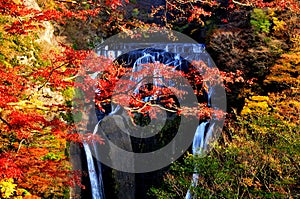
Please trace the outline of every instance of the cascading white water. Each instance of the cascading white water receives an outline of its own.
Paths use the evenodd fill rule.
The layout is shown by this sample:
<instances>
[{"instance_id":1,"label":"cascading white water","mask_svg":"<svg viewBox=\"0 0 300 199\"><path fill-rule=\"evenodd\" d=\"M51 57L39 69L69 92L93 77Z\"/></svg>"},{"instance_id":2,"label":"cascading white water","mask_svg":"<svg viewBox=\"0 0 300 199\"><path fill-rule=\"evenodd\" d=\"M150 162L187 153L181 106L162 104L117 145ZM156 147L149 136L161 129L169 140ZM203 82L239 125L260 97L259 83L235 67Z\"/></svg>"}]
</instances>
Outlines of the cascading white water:
<instances>
[{"instance_id":1,"label":"cascading white water","mask_svg":"<svg viewBox=\"0 0 300 199\"><path fill-rule=\"evenodd\" d=\"M138 74L139 71L146 67L148 67L144 64L155 63L158 55L153 55L145 51L144 51L142 56L135 61L133 65L132 72L133 73ZM140 81L144 78L145 74L140 74L136 77L131 76L130 79L131 81L135 82L139 82L139 83L136 87L134 91L134 93L138 93L139 92L139 88L145 83ZM154 78L153 79L153 85L157 86L159 85L159 81L162 81L162 77L159 74L158 70L156 69L154 69L153 74L152 74Z\"/></svg>"},{"instance_id":2,"label":"cascading white water","mask_svg":"<svg viewBox=\"0 0 300 199\"><path fill-rule=\"evenodd\" d=\"M102 175L102 171L101 164L98 160L99 153L97 152L96 145L97 143L93 141L92 142L89 146L89 144L85 142L83 144L87 160L88 171L90 180L92 194L92 198L95 199L105 199L104 189ZM95 166L92 152L90 146L93 149L96 157L97 163L97 172ZM94 130L93 134L95 134L101 121L99 121L95 127Z\"/></svg>"},{"instance_id":3,"label":"cascading white water","mask_svg":"<svg viewBox=\"0 0 300 199\"><path fill-rule=\"evenodd\" d=\"M102 175L102 168L101 163L98 159L98 154L99 156L98 150L96 150L96 146L95 143L93 143L96 155L97 162L98 174L98 178L99 192L98 190L100 199L105 199L104 187Z\"/></svg>"},{"instance_id":4,"label":"cascading white water","mask_svg":"<svg viewBox=\"0 0 300 199\"><path fill-rule=\"evenodd\" d=\"M101 163L97 160L97 172L96 172L91 150L90 145L84 142L84 148L87 158L92 195L93 199L103 199L105 198L103 182L102 175ZM213 130L214 124L206 121L198 125L194 136L192 149L193 155L201 155L205 147L205 137L209 137ZM154 63L159 59L160 52L153 52L149 53L146 49L143 53L143 55L136 59L132 67L132 73L135 73L143 69L143 64ZM165 65L174 66L174 70L177 69L182 70L181 66L182 64L182 59L178 54L171 59L163 62ZM159 73L159 68L157 71L155 68L153 75L153 82L152 82L154 86L163 86L159 83L164 81L164 77ZM140 82L144 77L143 73L139 76L131 76L130 79L132 81L138 83L134 91L135 93L139 93L139 89L145 82ZM199 174L195 171L192 178L191 186L196 187L198 182ZM96 143L92 143L92 148L95 153L96 159L99 160L99 154L96 149ZM112 112L108 115L114 115L120 108L120 106L112 107ZM184 199L192 199L194 198L189 189ZM208 95L208 106L212 105L210 104L211 96L213 91L210 88ZM93 133L94 134L97 132L98 126L103 118L97 124ZM149 96L142 100L149 101L153 96ZM168 85L173 85L170 81ZM128 60L129 64L132 60ZM174 148L175 151L175 145Z\"/></svg>"},{"instance_id":5,"label":"cascading white water","mask_svg":"<svg viewBox=\"0 0 300 199\"><path fill-rule=\"evenodd\" d=\"M205 139L206 137L210 137L212 134L215 123L210 123L209 121L205 121L205 122L200 123L197 128L195 134L193 141L192 148L192 152L194 156L201 155L202 155L206 147ZM195 168L195 173L193 173L191 187L195 188L197 186L199 177L199 172L198 174ZM195 197L191 194L191 190L189 189L185 197L185 199L192 199ZM210 101L212 92L209 92L208 95L208 104L210 104Z\"/></svg>"},{"instance_id":6,"label":"cascading white water","mask_svg":"<svg viewBox=\"0 0 300 199\"><path fill-rule=\"evenodd\" d=\"M83 144L87 160L88 170L90 181L92 194L92 198L95 199L104 199L104 198L101 191L102 188L103 190L103 186L101 188L99 182L99 177L98 179L96 171L93 158L92 153L90 149L90 147L85 141ZM102 175L101 173L101 177L102 179ZM101 184L103 185L103 183ZM101 196L102 194L102 197Z\"/></svg>"},{"instance_id":7,"label":"cascading white water","mask_svg":"<svg viewBox=\"0 0 300 199\"><path fill-rule=\"evenodd\" d=\"M202 150L203 150L206 127L209 123L206 121L207 122L203 122L197 127L195 135L193 140L192 151L193 155L197 155L201 154ZM191 186L196 188L199 176L199 174L198 173L194 173L192 179L192 180ZM191 191L189 189L186 195L185 199L192 199Z\"/></svg>"},{"instance_id":8,"label":"cascading white water","mask_svg":"<svg viewBox=\"0 0 300 199\"><path fill-rule=\"evenodd\" d=\"M192 151L193 155L201 154L201 150L203 149L204 141L205 132L206 126L208 123L209 122L203 122L197 127L196 132L193 140ZM196 188L199 176L199 174L198 173L194 173L192 178L192 182L191 186ZM189 189L188 191L185 198L188 199L192 199L191 191Z\"/></svg>"},{"instance_id":9,"label":"cascading white water","mask_svg":"<svg viewBox=\"0 0 300 199\"><path fill-rule=\"evenodd\" d=\"M146 64L153 63L162 63L167 66L171 66L174 67L173 70L174 71L177 69L182 70L181 65L182 67L182 59L179 54L176 54L172 57L167 57L169 58L164 57L166 60L161 61L164 51L162 52L156 52L152 50L154 49L149 48L145 48L147 49L142 50L142 55L138 58L136 60L133 65L132 69L132 73L136 73L134 77L130 77L130 80L134 82L138 82L144 78L146 74L138 74L138 76L136 76L137 72L147 67ZM154 86L161 86L161 83L164 82L164 78L162 74L160 74L160 70L162 70L158 68L154 68L153 73L153 82L152 82ZM137 90L143 83L144 82L140 82L138 86L137 84ZM129 64L133 60L128 60Z\"/></svg>"},{"instance_id":10,"label":"cascading white water","mask_svg":"<svg viewBox=\"0 0 300 199\"><path fill-rule=\"evenodd\" d=\"M97 143L92 141L93 142L89 145L88 143L84 142L83 144L85 152L87 159L88 170L90 181L92 194L92 198L95 199L105 199L104 187L103 183L102 170L101 162L99 161L100 157L99 158L100 155L97 149ZM113 115L121 108L118 104L115 108L112 104L112 110L110 114L109 112L109 115ZM94 152L95 157L97 161L97 173L95 166L92 153L90 147L92 147ZM102 120L100 120L95 127L93 132L94 136L97 133L98 127Z\"/></svg>"}]
</instances>

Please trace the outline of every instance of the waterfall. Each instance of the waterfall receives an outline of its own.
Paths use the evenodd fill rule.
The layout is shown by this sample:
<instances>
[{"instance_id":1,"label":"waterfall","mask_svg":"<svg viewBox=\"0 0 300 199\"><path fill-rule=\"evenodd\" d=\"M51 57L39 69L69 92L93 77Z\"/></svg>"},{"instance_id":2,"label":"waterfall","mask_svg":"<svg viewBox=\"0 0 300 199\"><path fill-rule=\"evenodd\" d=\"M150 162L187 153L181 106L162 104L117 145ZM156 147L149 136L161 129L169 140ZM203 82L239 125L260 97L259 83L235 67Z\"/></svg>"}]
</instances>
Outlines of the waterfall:
<instances>
[{"instance_id":1,"label":"waterfall","mask_svg":"<svg viewBox=\"0 0 300 199\"><path fill-rule=\"evenodd\" d=\"M97 143L92 141L91 146L93 148L95 155L94 153L97 163L97 171L95 168L95 164L94 162L92 153L89 144L85 142L83 144L85 152L87 159L88 170L90 181L92 194L92 198L95 199L105 199L104 187L103 183L102 170L101 162L98 160L100 159L99 155L100 155L96 147ZM112 106L112 110L109 114L109 115L113 115L120 110L120 106L118 104L117 106L111 105ZM93 134L96 134L98 129L99 124L101 123L102 119L101 119L96 125L94 129Z\"/></svg>"},{"instance_id":2,"label":"waterfall","mask_svg":"<svg viewBox=\"0 0 300 199\"><path fill-rule=\"evenodd\" d=\"M97 143L93 142L89 144L85 142L83 144L87 160L88 170L91 187L92 197L94 199L105 199L104 189L102 175L102 171L100 159L100 154L97 149ZM145 68L144 64L154 63L158 60L162 53L159 52L153 52L153 49L143 49L140 55L135 61L132 66L132 73L136 73ZM99 121L95 127L93 134L96 134L99 125L105 116L110 116L114 115L122 108L118 105L111 104L111 110L105 113L99 110L96 110L96 114ZM130 81L138 83L138 85L135 85L135 89L134 92L137 93L139 92L139 88L146 82L139 82L144 78L145 74L138 75L130 75ZM153 77L152 81L146 83L151 83L156 86L161 86L161 82L163 82L163 78L160 73L158 69L154 68L153 73ZM176 56L175 61L169 58L167 61L167 65L177 66L181 65L180 56ZM148 101L154 96L149 96L148 98L143 100ZM99 93L102 91L96 89L94 93ZM92 78L96 78L97 74L93 74ZM132 60L127 60L128 63L131 63ZM128 59L133 59L130 55ZM95 156L93 159L93 155Z\"/></svg>"},{"instance_id":3,"label":"waterfall","mask_svg":"<svg viewBox=\"0 0 300 199\"><path fill-rule=\"evenodd\" d=\"M156 58L158 55L157 53L156 57L148 52L146 51L149 49L145 49L142 53L144 54L136 60L133 65L132 72L135 73L136 73L145 68L144 64L155 63L156 59ZM136 87L134 91L135 94L139 93L139 87L145 83L140 81L144 78L144 74L141 74L137 76L139 77L133 77L133 74L130 78L131 81L134 82L138 83L138 85L136 85ZM158 86L157 75L159 75L155 69L154 72L153 76L157 78L153 78L153 85ZM146 82L148 83L150 83L151 82Z\"/></svg>"},{"instance_id":4,"label":"waterfall","mask_svg":"<svg viewBox=\"0 0 300 199\"><path fill-rule=\"evenodd\" d=\"M203 122L199 125L198 126L195 133L194 140L193 138L192 152L194 155L201 154L202 148L203 150L204 142L205 130L208 123L207 121L205 122Z\"/></svg>"},{"instance_id":5,"label":"waterfall","mask_svg":"<svg viewBox=\"0 0 300 199\"><path fill-rule=\"evenodd\" d=\"M105 199L104 189L102 175L102 170L101 163L99 160L99 154L97 149L96 148L97 143L93 141L92 140L91 146L93 149L95 153L97 164L97 170L95 169L95 165L92 153L89 144L85 142L83 144L87 160L88 171L90 180L92 194L92 198L95 199ZM96 133L101 120L100 120L95 127L93 133L94 134Z\"/></svg>"},{"instance_id":6,"label":"waterfall","mask_svg":"<svg viewBox=\"0 0 300 199\"><path fill-rule=\"evenodd\" d=\"M152 76L152 82L141 81L147 74L138 74L137 72L147 68L146 64L162 63L167 66L174 66L173 71L177 70L184 71L186 70L188 65L179 54L174 54L161 50L150 48L144 48L146 49L133 51L125 55L121 55L118 59L119 59L120 63L128 63L127 67L132 67L132 74L129 79L133 82L138 83L135 86L134 93L139 93L139 88L146 83L150 83L158 87L162 86L163 82L168 85L175 85L175 83L170 80L166 83L164 76L161 74L159 66L155 66L151 69L152 73L150 76ZM151 79L146 79L148 81Z\"/></svg>"},{"instance_id":7,"label":"waterfall","mask_svg":"<svg viewBox=\"0 0 300 199\"><path fill-rule=\"evenodd\" d=\"M99 183L100 176L99 178L97 178L97 174L96 172L93 158L92 153L89 146L85 141L83 144L87 160L88 167L88 171L90 180L92 194L92 198L95 199L104 199L104 193L100 190L103 190L103 183ZM100 187L100 184L102 184L102 187ZM102 179L102 174L101 177ZM99 173L101 173L100 171ZM100 168L101 170L101 167Z\"/></svg>"},{"instance_id":8,"label":"waterfall","mask_svg":"<svg viewBox=\"0 0 300 199\"><path fill-rule=\"evenodd\" d=\"M215 123L209 122L210 121L206 121L201 123L197 127L193 141L192 148L192 152L194 156L201 155L202 155L206 147L205 137L210 137L212 134ZM198 183L199 175L195 169L193 174L192 179L191 187L196 187ZM194 198L191 193L190 189L189 189L186 195L185 199L192 199ZM211 96L209 94L208 99L209 101ZM211 93L212 92L208 93L211 94Z\"/></svg>"},{"instance_id":9,"label":"waterfall","mask_svg":"<svg viewBox=\"0 0 300 199\"><path fill-rule=\"evenodd\" d=\"M205 131L207 124L210 124L207 121L205 122L203 122L197 127L193 141L192 147L192 151L193 155L196 155L201 154L202 149L203 151L204 141ZM191 186L194 187L198 186L197 185L197 183L199 176L199 174L198 173L194 173L192 178L192 182ZM192 199L192 197L189 189L186 195L185 199Z\"/></svg>"},{"instance_id":10,"label":"waterfall","mask_svg":"<svg viewBox=\"0 0 300 199\"><path fill-rule=\"evenodd\" d=\"M164 87L163 83L165 79L161 72L159 68L154 68L152 75L153 75L152 82L142 82L146 74L136 74L145 68L144 64L152 64L158 62L162 63L168 66L174 66L173 71L177 70L186 72L189 66L188 62L178 54L174 54L167 52L158 50L151 48L144 48L146 49L133 51L123 55L121 55L116 59L121 63L126 63L126 67L132 68L132 73L129 78L133 82L137 84L133 90L135 94L140 93L140 88L146 84L151 84L158 87ZM99 156L100 154L96 147L97 143L93 142L91 144L83 143L84 149L86 154L92 193L92 199L105 199L104 188L103 184L101 164ZM213 120L208 121L204 121L197 126L194 137L192 147L192 152L194 156L203 154L207 147L207 139L212 135L214 126L215 124ZM104 117L114 115L122 108L118 105L111 104L111 109L105 113L99 110L96 110L97 116L99 122L95 127L93 134L97 132L98 127ZM199 175L195 169L192 178L191 187L196 187L198 183ZM207 94L207 103L210 108L211 106L211 98L214 91L211 86ZM185 199L191 199L195 198L190 189L186 194ZM165 84L168 86L176 85L176 80L171 79ZM153 99L153 95L144 97L143 101L147 102ZM97 161L95 165L95 163L92 155L92 151ZM173 152L176 149L174 141ZM96 90L96 93L102 91Z\"/></svg>"}]
</instances>

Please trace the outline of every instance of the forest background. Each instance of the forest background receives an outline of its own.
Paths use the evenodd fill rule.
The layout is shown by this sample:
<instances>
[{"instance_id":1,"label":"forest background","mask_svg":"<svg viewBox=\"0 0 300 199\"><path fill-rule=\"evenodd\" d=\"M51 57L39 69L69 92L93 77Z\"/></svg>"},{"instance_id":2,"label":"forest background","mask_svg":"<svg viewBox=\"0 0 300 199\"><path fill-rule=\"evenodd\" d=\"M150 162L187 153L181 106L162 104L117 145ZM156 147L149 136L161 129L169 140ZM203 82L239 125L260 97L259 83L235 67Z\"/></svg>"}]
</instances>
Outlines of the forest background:
<instances>
[{"instance_id":1,"label":"forest background","mask_svg":"<svg viewBox=\"0 0 300 199\"><path fill-rule=\"evenodd\" d=\"M198 186L193 191L201 198L300 198L300 133L299 71L300 67L300 35L299 2L295 0L254 1L250 0L228 1L197 0L189 1L169 0L155 4L135 0L127 1L116 0L94 1L79 0L75 1L65 0L0 0L0 187L1 198L69 198L72 192L70 187L80 185L81 175L80 171L73 171L68 150L71 142L81 142L88 139L84 136L72 133L74 121L70 112L74 93L74 79L82 62L91 50L103 40L120 32L134 34L133 29L138 28L146 29L164 27L181 32L204 44L220 70L233 74L239 71L244 81L232 81L227 84L228 112L225 126L219 141L209 155L204 158L199 159L187 154L182 161L174 163L165 175L162 188L153 187L149 194L156 198L184 198L186 192L189 187L194 167L201 173Z\"/></svg>"}]
</instances>

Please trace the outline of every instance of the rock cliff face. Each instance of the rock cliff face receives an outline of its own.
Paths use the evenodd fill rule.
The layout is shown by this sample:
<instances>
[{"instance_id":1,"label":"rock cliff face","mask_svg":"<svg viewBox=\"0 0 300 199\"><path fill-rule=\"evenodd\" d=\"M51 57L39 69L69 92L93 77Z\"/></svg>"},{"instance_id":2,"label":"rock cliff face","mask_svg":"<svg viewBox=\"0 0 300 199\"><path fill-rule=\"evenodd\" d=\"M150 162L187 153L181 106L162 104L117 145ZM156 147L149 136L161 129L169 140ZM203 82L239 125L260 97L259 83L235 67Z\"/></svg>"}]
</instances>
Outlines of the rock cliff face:
<instances>
[{"instance_id":1,"label":"rock cliff face","mask_svg":"<svg viewBox=\"0 0 300 199\"><path fill-rule=\"evenodd\" d=\"M104 184L104 188L108 199L112 198L125 199L134 199L145 195L147 190L145 189L144 185L148 180L153 178L152 174L146 175L137 175L119 171L103 166ZM130 138L129 134L121 133L124 129L120 129L120 124L124 122L122 116L112 116L104 119L102 123L101 127L104 132L109 132L109 139L113 140L116 145L119 146L128 151L133 151L131 138ZM86 159L83 148L77 144L71 143L69 150L71 162L74 170L79 170L88 173L87 171ZM35 41L41 43L46 43L52 46L58 46L54 33L54 29L49 21L45 21L42 25L45 27L39 31L39 38ZM70 189L70 198L74 199L87 198L91 198L90 184L88 176L83 175L81 183L86 186L86 189L82 189L78 186ZM149 12L153 6L165 5L165 0L145 1L137 0L136 5L144 11ZM64 103L63 97L51 91L46 87L41 90L42 94L53 97L54 96L53 100L60 100L59 103ZM24 0L24 4L28 7L38 10L41 10L36 0ZM126 158L124 157L115 157L118 155L113 151L109 151L107 154L110 159ZM50 98L38 98L42 101L49 99ZM91 118L95 118L95 115L91 114ZM138 186L136 180L137 178L140 184ZM117 160L116 162L112 162L112 164L118 164ZM140 190L135 190L137 185ZM133 163L127 162L130 166ZM50 103L49 101L45 101L45 103ZM27 60L29 58L23 58Z\"/></svg>"},{"instance_id":2,"label":"rock cliff face","mask_svg":"<svg viewBox=\"0 0 300 199\"><path fill-rule=\"evenodd\" d=\"M105 145L112 145L114 144L119 147L127 151L133 151L130 137L129 133L124 133L124 131L129 130L124 125L126 122L121 115L115 115L109 116L103 119L99 128L100 131L106 135L101 134L100 136L105 139L104 140ZM113 169L111 171L111 177L104 179L104 188L106 191L107 198L130 199L135 199L135 174L131 173L127 173ZM113 167L120 166L120 163L122 163L121 167L125 169L134 165L130 160L133 157L124 156L120 157L120 156L117 152L113 150L112 146L110 146L108 151L105 151L100 148L98 149L102 155L106 155L108 159ZM109 193L107 192L106 188L111 189L107 185L113 183L114 185L114 190L115 194Z\"/></svg>"},{"instance_id":3,"label":"rock cliff face","mask_svg":"<svg viewBox=\"0 0 300 199\"><path fill-rule=\"evenodd\" d=\"M44 29L40 31L39 38L37 41L40 42L44 41L48 43L48 44L55 45L57 44L55 38L54 33L54 29L50 22L46 21L42 24L44 27ZM25 5L30 8L36 9L37 10L41 10L41 9L37 3L36 0L24 0L24 5Z\"/></svg>"},{"instance_id":4,"label":"rock cliff face","mask_svg":"<svg viewBox=\"0 0 300 199\"><path fill-rule=\"evenodd\" d=\"M75 170L82 171L83 167L87 167L83 160L87 160L86 159L84 156L83 150L82 147L79 146L79 144L73 143L71 143L70 148L70 152L71 163L74 171ZM82 194L91 196L88 194L90 193L85 193L86 191L81 189L79 186L76 186L70 190L70 198L73 199L78 199L82 198ZM81 182L85 187L86 185L86 190L89 190L89 182L87 177L83 176L81 180Z\"/></svg>"},{"instance_id":5,"label":"rock cliff face","mask_svg":"<svg viewBox=\"0 0 300 199\"><path fill-rule=\"evenodd\" d=\"M56 91L51 91L51 89L46 86L39 91L36 88L33 92L37 93L32 97L36 97L40 101L47 105L56 104L64 104L65 100L61 93ZM54 29L52 25L49 21L43 21L42 24L44 28L39 30L38 34L39 38L34 42L42 43L55 48L60 48L54 34ZM82 151L78 144L71 143L69 151L73 168L73 170L81 170L85 166L82 162L83 157ZM75 199L81 198L82 192L80 187L76 186L76 187L70 189L70 197ZM41 9L38 4L36 0L23 0L24 5L30 8L41 11ZM31 51L32 56L30 57L26 56L18 57L21 64L28 65L32 63L32 59L36 59ZM49 112L46 119L52 120L57 114L50 111ZM85 178L82 179L82 184L89 184L84 182L88 180Z\"/></svg>"}]
</instances>

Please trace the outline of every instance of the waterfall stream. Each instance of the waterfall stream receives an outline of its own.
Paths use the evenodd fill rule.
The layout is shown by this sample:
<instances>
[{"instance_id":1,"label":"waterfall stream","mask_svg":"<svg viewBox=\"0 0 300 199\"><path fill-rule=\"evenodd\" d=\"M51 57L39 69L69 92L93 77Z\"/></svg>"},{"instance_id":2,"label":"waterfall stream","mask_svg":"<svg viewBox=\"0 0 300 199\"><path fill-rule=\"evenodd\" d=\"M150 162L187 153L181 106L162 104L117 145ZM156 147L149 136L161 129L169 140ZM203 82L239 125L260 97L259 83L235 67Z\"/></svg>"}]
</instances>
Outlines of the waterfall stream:
<instances>
[{"instance_id":1,"label":"waterfall stream","mask_svg":"<svg viewBox=\"0 0 300 199\"><path fill-rule=\"evenodd\" d=\"M88 144L84 142L83 144L85 152L87 159L88 170L91 187L92 194L92 198L95 199L104 199L104 194L100 190L104 188L102 187L100 188L99 180L100 176L98 179L97 175L93 158L92 153ZM102 175L100 171L99 174L100 175Z\"/></svg>"},{"instance_id":2,"label":"waterfall stream","mask_svg":"<svg viewBox=\"0 0 300 199\"><path fill-rule=\"evenodd\" d=\"M214 127L214 123L211 124L207 121L205 121L198 125L193 141L192 150L192 152L194 156L201 155L205 149L205 137L212 133L213 127ZM195 168L195 173L193 173L191 187L196 187L198 183L199 175ZM192 199L194 198L191 193L190 189L189 189L186 195L185 199Z\"/></svg>"},{"instance_id":3,"label":"waterfall stream","mask_svg":"<svg viewBox=\"0 0 300 199\"><path fill-rule=\"evenodd\" d=\"M195 156L202 155L206 147L206 142L205 138L211 136L213 132L213 130L215 123L209 121L205 121L201 123L200 123L197 128L194 137L192 147L192 154ZM192 178L191 187L195 188L197 186L199 177L199 173L198 173L195 168ZM209 108L211 105L211 96L213 92L213 88L210 88L208 94L207 98L208 102L207 101ZM192 199L194 198L191 193L191 192L190 188L187 192L185 199Z\"/></svg>"},{"instance_id":4,"label":"waterfall stream","mask_svg":"<svg viewBox=\"0 0 300 199\"><path fill-rule=\"evenodd\" d=\"M97 143L93 141L91 142L93 143L89 144L85 142L83 144L87 160L87 162L89 177L91 186L92 196L93 199L105 199L104 189L102 175L102 170L101 163L99 160L99 154L96 148ZM94 151L97 164L97 169L96 171L93 155L91 149ZM94 130L93 134L95 134L101 121L102 120L100 120L95 127Z\"/></svg>"},{"instance_id":5,"label":"waterfall stream","mask_svg":"<svg viewBox=\"0 0 300 199\"><path fill-rule=\"evenodd\" d=\"M91 187L92 195L92 199L105 199L104 189L102 175L102 171L101 164L99 156L100 155L96 147L97 143L92 142L91 144L83 143L84 148L87 160L88 170ZM173 70L185 70L186 66L183 59L178 55L172 56L166 56L152 50L146 49L141 51L140 54L134 54L135 58L128 57L127 63L132 63L132 60L129 59L136 59L132 66L132 73L137 72L143 69L143 64L151 63L155 63L159 59L163 59L162 63L166 65L173 66L176 68ZM206 147L206 143L205 138L211 135L215 124L211 121L204 121L198 125L195 134L193 141L192 147L192 151L193 155L201 155L203 151ZM100 117L97 116L99 121L95 127L93 134L97 133L98 127L104 117L116 114L120 108L120 106L115 106L111 105L111 110L108 115L103 113ZM162 86L161 82L164 82L164 77L158 71L154 69L154 78L151 83L156 86ZM146 82L140 82L140 80L144 78L142 73L141 76L131 76L130 80L135 82L139 82L134 91L136 93L138 93L140 87ZM196 187L199 176L196 169L192 177L191 187ZM213 91L210 88L207 98L209 107L211 104L211 96ZM188 190L185 199L192 199L194 198L190 190ZM146 102L155 96L149 96L142 100ZM172 81L167 84L172 86Z\"/></svg>"},{"instance_id":6,"label":"waterfall stream","mask_svg":"<svg viewBox=\"0 0 300 199\"><path fill-rule=\"evenodd\" d=\"M92 141L93 142L89 145L88 143L84 142L83 144L85 152L87 159L88 170L91 187L92 194L92 198L95 199L105 199L104 187L103 182L102 172L102 168L99 155L100 155L96 147L97 143ZM107 115L114 115L120 108L119 104L116 107L112 105L112 111ZM94 129L93 134L96 134L100 123L101 123L102 119L97 123L97 124ZM97 163L97 170L96 170L94 161L93 156L94 154ZM92 155L91 148L93 149L94 153Z\"/></svg>"}]
</instances>

